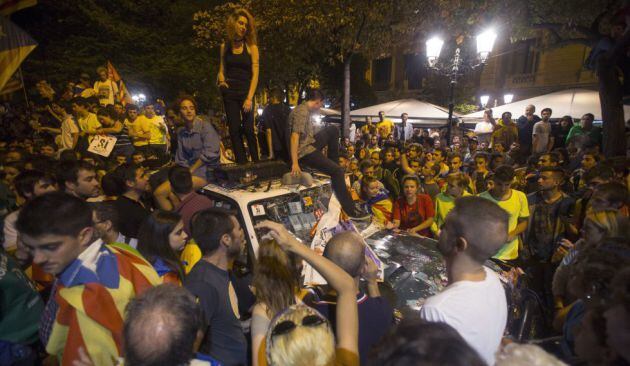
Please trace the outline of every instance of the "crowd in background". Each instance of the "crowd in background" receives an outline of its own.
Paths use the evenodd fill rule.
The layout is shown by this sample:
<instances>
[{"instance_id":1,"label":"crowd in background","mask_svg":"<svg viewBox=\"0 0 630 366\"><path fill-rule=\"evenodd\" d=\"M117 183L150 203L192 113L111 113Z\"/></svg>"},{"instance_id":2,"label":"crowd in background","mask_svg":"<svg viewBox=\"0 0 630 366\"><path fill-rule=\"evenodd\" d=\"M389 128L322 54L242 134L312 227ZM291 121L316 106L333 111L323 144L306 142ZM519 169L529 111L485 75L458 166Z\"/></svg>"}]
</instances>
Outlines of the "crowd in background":
<instances>
[{"instance_id":1,"label":"crowd in background","mask_svg":"<svg viewBox=\"0 0 630 366\"><path fill-rule=\"evenodd\" d=\"M418 320L406 319L397 325L392 308L380 294L374 263L364 255L362 240L347 232L331 238L323 257L313 253L276 222L261 223L272 239L261 244L252 278L235 276L234 264L246 243L237 213L216 209L210 199L195 191L215 178L213 172L220 164L232 161L230 137L222 121L199 115L194 98L185 95L169 107L160 100L142 105L117 103L118 89L101 68L95 84L86 73L57 92L44 80L37 84L38 95L26 107L1 106L0 151L1 160L0 209L3 216L3 249L0 253L0 364L31 364L47 354L62 364L108 365L123 357L128 365L189 364L275 364L403 365L426 360L427 364L475 365L562 364L537 346L512 344L501 348L507 306L497 278L482 265L491 258L523 272L543 305L547 335L562 335L562 347L554 353L566 362L624 365L629 363L630 297L628 201L629 176L626 158L607 159L602 156L602 134L589 113L576 122L569 115L552 124L553 110L529 106L517 120L509 112L496 119L488 109L483 121L470 130L461 125L435 129L415 128L405 113L396 125L382 112L378 121L352 124L349 137L340 139L338 165L344 172L348 191L379 226L439 240L439 248L446 258L451 287L425 303ZM285 133L291 109L275 97L263 113L257 139L263 157L291 160ZM301 288L300 276L302 259L315 267L330 284L323 288ZM99 155L92 145L104 135L116 144L107 156Z\"/></svg>"}]
</instances>

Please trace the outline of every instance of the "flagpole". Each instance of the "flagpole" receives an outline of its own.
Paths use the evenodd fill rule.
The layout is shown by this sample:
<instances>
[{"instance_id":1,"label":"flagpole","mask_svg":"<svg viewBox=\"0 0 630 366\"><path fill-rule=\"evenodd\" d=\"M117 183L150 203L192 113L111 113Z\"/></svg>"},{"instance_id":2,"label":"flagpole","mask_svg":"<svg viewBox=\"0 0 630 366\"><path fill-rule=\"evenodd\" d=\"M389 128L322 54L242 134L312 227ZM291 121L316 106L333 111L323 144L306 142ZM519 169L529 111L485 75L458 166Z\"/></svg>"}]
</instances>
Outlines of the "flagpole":
<instances>
[{"instance_id":1,"label":"flagpole","mask_svg":"<svg viewBox=\"0 0 630 366\"><path fill-rule=\"evenodd\" d=\"M22 72L21 69L21 65L18 69L18 71L20 78L21 83L24 94L25 100L27 107L31 106L30 105L29 101L28 96L25 85Z\"/></svg>"}]
</instances>

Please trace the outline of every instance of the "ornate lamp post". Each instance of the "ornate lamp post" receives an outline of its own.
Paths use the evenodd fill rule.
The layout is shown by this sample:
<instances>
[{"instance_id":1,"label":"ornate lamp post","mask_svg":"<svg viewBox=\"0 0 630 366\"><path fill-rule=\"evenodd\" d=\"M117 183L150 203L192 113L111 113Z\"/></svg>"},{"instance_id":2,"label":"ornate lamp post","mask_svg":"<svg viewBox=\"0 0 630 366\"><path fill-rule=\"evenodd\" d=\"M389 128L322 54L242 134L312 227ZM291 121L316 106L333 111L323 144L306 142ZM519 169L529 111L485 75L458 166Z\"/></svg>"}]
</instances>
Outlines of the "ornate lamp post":
<instances>
[{"instance_id":1,"label":"ornate lamp post","mask_svg":"<svg viewBox=\"0 0 630 366\"><path fill-rule=\"evenodd\" d=\"M461 55L460 47L457 45L453 59L442 67L438 66L438 61L444 41L437 37L434 37L426 41L426 54L429 67L437 71L444 73L450 78L449 85L449 110L447 130L447 143L450 143L453 116L454 102L454 88L457 82L458 77L462 75L461 69L464 64ZM477 51L478 63L469 66L470 70L485 64L492 50L497 36L495 32L491 30L487 30L476 37L477 45Z\"/></svg>"}]
</instances>

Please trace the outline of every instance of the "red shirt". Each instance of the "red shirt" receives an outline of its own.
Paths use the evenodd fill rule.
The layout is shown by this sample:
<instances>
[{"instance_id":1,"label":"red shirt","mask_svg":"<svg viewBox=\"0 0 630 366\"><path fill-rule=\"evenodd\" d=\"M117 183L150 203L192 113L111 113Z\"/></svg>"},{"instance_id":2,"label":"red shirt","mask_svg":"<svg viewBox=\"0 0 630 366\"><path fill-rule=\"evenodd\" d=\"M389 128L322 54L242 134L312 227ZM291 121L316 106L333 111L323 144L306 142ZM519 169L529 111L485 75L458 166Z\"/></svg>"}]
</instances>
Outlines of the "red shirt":
<instances>
[{"instance_id":1,"label":"red shirt","mask_svg":"<svg viewBox=\"0 0 630 366\"><path fill-rule=\"evenodd\" d=\"M417 226L426 220L435 216L433 203L429 195L425 194L418 194L415 204L409 205L405 197L401 197L395 202L393 212L393 220L400 220L400 229L406 230ZM424 236L431 236L429 227L425 229L417 233Z\"/></svg>"}]
</instances>

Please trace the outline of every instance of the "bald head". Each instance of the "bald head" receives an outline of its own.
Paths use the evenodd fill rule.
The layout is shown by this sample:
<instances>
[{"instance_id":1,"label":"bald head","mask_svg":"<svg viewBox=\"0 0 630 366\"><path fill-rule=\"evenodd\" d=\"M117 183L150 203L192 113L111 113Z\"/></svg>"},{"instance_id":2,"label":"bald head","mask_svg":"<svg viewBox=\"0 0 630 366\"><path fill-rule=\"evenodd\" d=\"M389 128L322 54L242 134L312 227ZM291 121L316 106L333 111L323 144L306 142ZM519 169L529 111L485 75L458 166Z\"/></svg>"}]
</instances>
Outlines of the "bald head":
<instances>
[{"instance_id":1,"label":"bald head","mask_svg":"<svg viewBox=\"0 0 630 366\"><path fill-rule=\"evenodd\" d=\"M362 267L364 263L364 253L365 249L361 235L355 232L344 232L334 235L327 244L325 249L323 255L348 273L351 277L357 277L360 275Z\"/></svg>"},{"instance_id":2,"label":"bald head","mask_svg":"<svg viewBox=\"0 0 630 366\"><path fill-rule=\"evenodd\" d=\"M128 304L126 312L126 321L124 325L124 331L125 365L176 365L187 364L193 358L195 341L201 325L201 315L200 310L193 296L181 287L173 285L161 285L148 290Z\"/></svg>"}]
</instances>

